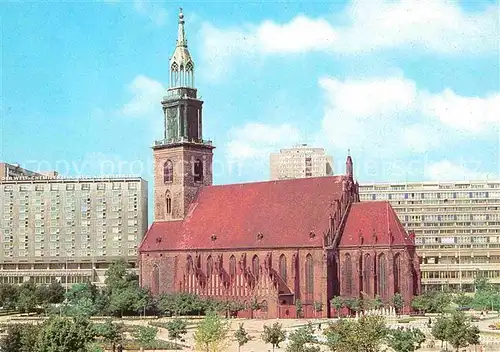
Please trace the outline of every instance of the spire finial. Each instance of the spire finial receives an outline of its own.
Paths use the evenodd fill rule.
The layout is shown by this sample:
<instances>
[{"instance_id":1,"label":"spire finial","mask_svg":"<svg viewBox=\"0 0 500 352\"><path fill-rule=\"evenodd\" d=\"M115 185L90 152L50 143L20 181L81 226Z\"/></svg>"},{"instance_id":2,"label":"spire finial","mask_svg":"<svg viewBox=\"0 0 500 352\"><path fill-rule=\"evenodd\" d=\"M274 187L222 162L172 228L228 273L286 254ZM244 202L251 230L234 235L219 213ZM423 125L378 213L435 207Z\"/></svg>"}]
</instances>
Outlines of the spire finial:
<instances>
[{"instance_id":1,"label":"spire finial","mask_svg":"<svg viewBox=\"0 0 500 352\"><path fill-rule=\"evenodd\" d=\"M187 47L187 41L185 37L184 23L185 23L182 6L179 9L179 13L178 17L179 17L178 31L177 46L182 46Z\"/></svg>"}]
</instances>

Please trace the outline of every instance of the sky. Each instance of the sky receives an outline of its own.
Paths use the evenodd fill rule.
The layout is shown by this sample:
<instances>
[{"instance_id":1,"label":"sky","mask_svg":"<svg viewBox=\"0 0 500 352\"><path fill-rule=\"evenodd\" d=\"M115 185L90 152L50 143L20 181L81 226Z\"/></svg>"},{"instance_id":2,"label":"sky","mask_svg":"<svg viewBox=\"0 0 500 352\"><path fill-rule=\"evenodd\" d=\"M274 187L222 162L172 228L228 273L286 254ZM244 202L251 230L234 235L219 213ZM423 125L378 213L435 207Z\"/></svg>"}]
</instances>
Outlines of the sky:
<instances>
[{"instance_id":1,"label":"sky","mask_svg":"<svg viewBox=\"0 0 500 352\"><path fill-rule=\"evenodd\" d=\"M371 0L286 2L130 1L99 1L1 3L0 8L1 33L0 138L0 159L36 170L55 170L66 176L140 175L152 183L152 144L163 135L161 101L168 83L169 59L175 47L179 7L183 7L189 49L195 62L196 87L204 103L204 138L214 142L214 184L265 180L269 178L269 153L301 143L322 147L334 158L334 173L343 173L348 149L353 157L355 174L360 183L398 181L499 179L500 167L500 4L494 0L456 1L432 0Z\"/></svg>"}]
</instances>

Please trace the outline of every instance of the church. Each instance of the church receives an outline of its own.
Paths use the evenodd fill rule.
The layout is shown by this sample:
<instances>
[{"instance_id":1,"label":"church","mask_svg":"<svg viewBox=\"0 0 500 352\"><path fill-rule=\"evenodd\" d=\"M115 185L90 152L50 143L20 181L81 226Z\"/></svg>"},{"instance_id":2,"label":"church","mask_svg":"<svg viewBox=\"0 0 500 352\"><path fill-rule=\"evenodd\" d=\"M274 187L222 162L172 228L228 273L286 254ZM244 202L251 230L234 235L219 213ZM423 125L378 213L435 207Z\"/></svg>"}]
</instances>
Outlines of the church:
<instances>
[{"instance_id":1,"label":"church","mask_svg":"<svg viewBox=\"0 0 500 352\"><path fill-rule=\"evenodd\" d=\"M251 314L263 318L280 318L295 317L296 302L301 301L303 317L328 317L333 314L330 300L337 295L346 298L373 298L378 296L388 305L395 293L400 293L408 307L412 297L420 292L419 259L415 250L414 235L407 233L388 202L360 202L358 184L354 178L352 157L347 156L344 175L212 186L212 162L214 146L202 136L203 121L202 102L198 97L194 82L195 66L188 49L184 26L184 14L179 13L178 36L174 53L170 60L169 87L161 102L164 119L163 139L154 142L154 220L139 247L140 282L155 295L163 293L186 292L222 300L236 300L244 303L257 302L261 308Z\"/></svg>"}]
</instances>

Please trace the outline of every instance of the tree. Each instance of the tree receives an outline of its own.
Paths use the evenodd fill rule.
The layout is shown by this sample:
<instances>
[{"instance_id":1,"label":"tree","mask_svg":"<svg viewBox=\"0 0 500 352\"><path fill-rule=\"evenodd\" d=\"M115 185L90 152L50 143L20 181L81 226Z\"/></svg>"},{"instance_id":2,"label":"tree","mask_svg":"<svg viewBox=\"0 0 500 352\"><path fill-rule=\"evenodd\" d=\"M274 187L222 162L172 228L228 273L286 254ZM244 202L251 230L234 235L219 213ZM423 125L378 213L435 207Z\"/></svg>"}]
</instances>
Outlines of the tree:
<instances>
[{"instance_id":1,"label":"tree","mask_svg":"<svg viewBox=\"0 0 500 352\"><path fill-rule=\"evenodd\" d=\"M134 339L138 341L141 346L145 348L152 344L156 339L158 328L149 326L137 326L137 328L133 331L132 335Z\"/></svg>"},{"instance_id":2,"label":"tree","mask_svg":"<svg viewBox=\"0 0 500 352\"><path fill-rule=\"evenodd\" d=\"M248 333L244 328L243 325L245 324L241 323L239 324L239 328L235 331L234 336L238 343L238 351L240 351L241 346L242 346L248 342L249 342L250 338L249 334Z\"/></svg>"},{"instance_id":3,"label":"tree","mask_svg":"<svg viewBox=\"0 0 500 352\"><path fill-rule=\"evenodd\" d=\"M460 307L469 307L472 305L474 298L470 296L467 296L465 293L461 292L454 296L452 301Z\"/></svg>"},{"instance_id":4,"label":"tree","mask_svg":"<svg viewBox=\"0 0 500 352\"><path fill-rule=\"evenodd\" d=\"M443 316L439 316L432 327L431 332L432 336L437 339L441 341L441 347L443 347L443 343L447 338L447 334L448 318Z\"/></svg>"},{"instance_id":5,"label":"tree","mask_svg":"<svg viewBox=\"0 0 500 352\"><path fill-rule=\"evenodd\" d=\"M213 352L219 352L227 348L229 327L227 321L223 321L219 316L212 312L211 312L204 317L204 318L198 326L194 336L196 348L196 351Z\"/></svg>"},{"instance_id":6,"label":"tree","mask_svg":"<svg viewBox=\"0 0 500 352\"><path fill-rule=\"evenodd\" d=\"M261 337L263 341L263 342L272 344L273 350L274 352L274 348L277 347L279 348L279 344L285 340L286 338L286 332L282 329L282 325L277 322L276 322L270 327L264 324L264 331Z\"/></svg>"},{"instance_id":7,"label":"tree","mask_svg":"<svg viewBox=\"0 0 500 352\"><path fill-rule=\"evenodd\" d=\"M316 346L312 346L309 344L314 344L318 342L316 337L314 335L314 328L311 323L294 331L289 334L289 343L286 348L286 352L320 352L320 347Z\"/></svg>"},{"instance_id":8,"label":"tree","mask_svg":"<svg viewBox=\"0 0 500 352\"><path fill-rule=\"evenodd\" d=\"M381 350L381 346L387 335L387 330L384 318L380 316L362 316L356 321L345 320L343 319L336 323L330 324L328 328L323 331L326 338L326 343L331 351L340 352L377 352Z\"/></svg>"},{"instance_id":9,"label":"tree","mask_svg":"<svg viewBox=\"0 0 500 352\"><path fill-rule=\"evenodd\" d=\"M12 325L7 328L7 333L2 339L0 343L0 350L3 352L17 352L21 351L22 346L22 341L21 339L23 328L21 325L17 324L16 325Z\"/></svg>"},{"instance_id":10,"label":"tree","mask_svg":"<svg viewBox=\"0 0 500 352\"><path fill-rule=\"evenodd\" d=\"M397 313L399 314L404 305L404 299L402 295L398 292L396 293L395 293L391 300L394 307L395 308Z\"/></svg>"},{"instance_id":11,"label":"tree","mask_svg":"<svg viewBox=\"0 0 500 352\"><path fill-rule=\"evenodd\" d=\"M333 307L334 307L338 317L342 316L341 315L341 310L344 306L344 300L339 296L334 296L331 300L330 302Z\"/></svg>"},{"instance_id":12,"label":"tree","mask_svg":"<svg viewBox=\"0 0 500 352\"><path fill-rule=\"evenodd\" d=\"M476 344L479 340L479 331L477 327L470 324L469 320L463 312L455 312L445 321L447 322L446 331L446 339L457 351L461 348L465 348L470 344Z\"/></svg>"},{"instance_id":13,"label":"tree","mask_svg":"<svg viewBox=\"0 0 500 352\"><path fill-rule=\"evenodd\" d=\"M19 288L17 299L17 308L22 312L32 312L35 310L37 301L36 291L36 287L35 283L31 281L24 282Z\"/></svg>"},{"instance_id":14,"label":"tree","mask_svg":"<svg viewBox=\"0 0 500 352\"><path fill-rule=\"evenodd\" d=\"M392 348L397 352L412 352L418 350L421 346L425 339L425 334L421 330L414 328L399 328L389 330L388 335L387 342L388 346Z\"/></svg>"},{"instance_id":15,"label":"tree","mask_svg":"<svg viewBox=\"0 0 500 352\"><path fill-rule=\"evenodd\" d=\"M301 301L302 300L297 299L296 298L295 303L297 318L301 318L302 317L303 309L303 305Z\"/></svg>"},{"instance_id":16,"label":"tree","mask_svg":"<svg viewBox=\"0 0 500 352\"><path fill-rule=\"evenodd\" d=\"M316 301L313 304L314 311L315 313L319 313L322 312L323 308L323 306L322 302Z\"/></svg>"},{"instance_id":17,"label":"tree","mask_svg":"<svg viewBox=\"0 0 500 352\"><path fill-rule=\"evenodd\" d=\"M452 300L452 295L447 292L443 292L431 291L423 294L423 295L414 297L411 304L413 308L422 311L429 313L442 313L449 307Z\"/></svg>"},{"instance_id":18,"label":"tree","mask_svg":"<svg viewBox=\"0 0 500 352\"><path fill-rule=\"evenodd\" d=\"M16 299L18 295L18 286L11 284L6 283L2 283L1 285L0 283L0 305L5 309L15 309L16 307Z\"/></svg>"},{"instance_id":19,"label":"tree","mask_svg":"<svg viewBox=\"0 0 500 352\"><path fill-rule=\"evenodd\" d=\"M176 343L178 339L179 339L185 334L187 333L187 321L179 318L174 318L174 319L167 322L166 324L166 328L168 332L169 336L169 338L174 340Z\"/></svg>"},{"instance_id":20,"label":"tree","mask_svg":"<svg viewBox=\"0 0 500 352\"><path fill-rule=\"evenodd\" d=\"M121 342L123 338L123 324L115 324L110 318L103 323L95 326L96 335L102 337L104 341L109 344Z\"/></svg>"},{"instance_id":21,"label":"tree","mask_svg":"<svg viewBox=\"0 0 500 352\"><path fill-rule=\"evenodd\" d=\"M93 341L94 335L94 331L91 324L88 320L71 320L70 318L60 317L53 317L50 320L43 324L36 346L36 352L85 352L87 344Z\"/></svg>"}]
</instances>

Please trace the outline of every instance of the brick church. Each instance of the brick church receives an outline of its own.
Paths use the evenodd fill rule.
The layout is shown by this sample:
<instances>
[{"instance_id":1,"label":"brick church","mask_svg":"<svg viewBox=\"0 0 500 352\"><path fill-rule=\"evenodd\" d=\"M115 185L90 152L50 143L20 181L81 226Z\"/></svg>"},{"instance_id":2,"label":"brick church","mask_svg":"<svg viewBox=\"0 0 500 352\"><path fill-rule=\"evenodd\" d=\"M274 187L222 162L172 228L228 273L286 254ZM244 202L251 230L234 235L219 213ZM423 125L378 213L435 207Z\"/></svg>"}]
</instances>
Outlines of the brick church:
<instances>
[{"instance_id":1,"label":"brick church","mask_svg":"<svg viewBox=\"0 0 500 352\"><path fill-rule=\"evenodd\" d=\"M181 11L179 15L178 36L175 50L170 61L169 89L162 101L164 124L163 138L154 144L154 221L140 245L139 254L141 284L151 289L153 294L187 292L223 300L230 299L246 303L256 300L262 308L254 314L264 318L287 317L293 312L297 299L302 303L304 317L331 316L330 300L335 296L373 298L378 294L387 305L395 293L400 292L407 305L412 296L420 292L419 259L415 251L414 236L407 233L388 202L359 202L358 183L354 180L352 159L348 155L344 175L213 186L212 172L213 144L202 137L202 101L198 99L194 81L194 63L188 50L184 27L184 17ZM312 310L320 304L322 308L319 313Z\"/></svg>"}]
</instances>

